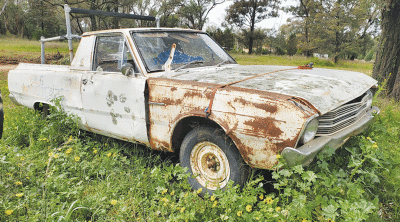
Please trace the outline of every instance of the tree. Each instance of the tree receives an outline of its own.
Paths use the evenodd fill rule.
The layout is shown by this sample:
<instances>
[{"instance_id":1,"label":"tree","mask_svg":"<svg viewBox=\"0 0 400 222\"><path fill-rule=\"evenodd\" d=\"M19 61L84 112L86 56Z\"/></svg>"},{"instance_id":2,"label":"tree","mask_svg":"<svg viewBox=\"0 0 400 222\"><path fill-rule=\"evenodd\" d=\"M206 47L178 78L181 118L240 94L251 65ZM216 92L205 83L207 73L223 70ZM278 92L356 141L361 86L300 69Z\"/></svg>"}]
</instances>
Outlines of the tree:
<instances>
[{"instance_id":1,"label":"tree","mask_svg":"<svg viewBox=\"0 0 400 222\"><path fill-rule=\"evenodd\" d=\"M370 41L365 38L374 30L370 28L376 23L377 15L377 6L374 0L300 0L300 5L287 9L300 20L302 29L299 45L305 55L310 56L313 51L321 53L330 53L334 58L336 64L340 58L350 57L354 58L358 52L363 51L364 55Z\"/></svg>"},{"instance_id":2,"label":"tree","mask_svg":"<svg viewBox=\"0 0 400 222\"><path fill-rule=\"evenodd\" d=\"M233 49L235 42L235 35L232 30L231 28L225 28L225 30L223 32L220 28L210 27L208 28L207 29L207 33L222 46L225 50L229 51Z\"/></svg>"},{"instance_id":3,"label":"tree","mask_svg":"<svg viewBox=\"0 0 400 222\"><path fill-rule=\"evenodd\" d=\"M184 0L182 2L178 13L184 21L183 21L186 26L192 29L195 29L202 30L204 25L207 20L208 15L213 8L217 5L222 3L226 1L224 0L218 0L220 1L214 0Z\"/></svg>"},{"instance_id":4,"label":"tree","mask_svg":"<svg viewBox=\"0 0 400 222\"><path fill-rule=\"evenodd\" d=\"M400 21L399 17L400 7L400 2L396 0L384 0L383 3L384 7L382 8L381 15L382 20L381 23L382 31L377 53L373 71L373 77L381 83L387 80L386 89L386 93L389 98L393 98L398 102L400 99L400 76L399 72L400 60Z\"/></svg>"},{"instance_id":5,"label":"tree","mask_svg":"<svg viewBox=\"0 0 400 222\"><path fill-rule=\"evenodd\" d=\"M25 36L24 35L26 18L26 2L20 1L8 1L6 6L5 8L3 4L4 10L1 15L2 15L6 31L14 35L18 35L21 37Z\"/></svg>"},{"instance_id":6,"label":"tree","mask_svg":"<svg viewBox=\"0 0 400 222\"><path fill-rule=\"evenodd\" d=\"M303 40L302 38L303 50L304 54L309 58L312 54L312 47L310 43L310 31L311 25L314 19L313 16L316 12L317 6L316 2L313 0L300 0L299 2L300 4L296 6L292 6L289 8L287 10L297 17L301 19L303 24L302 23Z\"/></svg>"},{"instance_id":7,"label":"tree","mask_svg":"<svg viewBox=\"0 0 400 222\"><path fill-rule=\"evenodd\" d=\"M6 23L5 22L2 16L1 16L5 10L6 7L8 2L7 1L3 1L5 2L2 2L2 6L0 6L1 7L0 16L0 34L6 34L6 29L5 25L2 25Z\"/></svg>"},{"instance_id":8,"label":"tree","mask_svg":"<svg viewBox=\"0 0 400 222\"><path fill-rule=\"evenodd\" d=\"M237 37L238 39L238 41L241 45L248 46L248 44L251 37L253 40L253 47L251 48L256 48L256 53L257 53L261 54L263 45L264 45L266 37L267 37L265 29L257 28L252 32L254 33L251 33L250 29L242 29L239 33Z\"/></svg>"},{"instance_id":9,"label":"tree","mask_svg":"<svg viewBox=\"0 0 400 222\"><path fill-rule=\"evenodd\" d=\"M297 51L297 41L296 34L294 33L292 33L289 38L287 44L287 54L291 56L295 55Z\"/></svg>"},{"instance_id":10,"label":"tree","mask_svg":"<svg viewBox=\"0 0 400 222\"><path fill-rule=\"evenodd\" d=\"M249 54L252 54L254 37L255 24L262 21L268 17L276 17L277 15L278 4L280 3L280 0L236 0L227 10L227 15L226 20L233 23L237 26L243 31L249 29L249 36L247 45L249 49Z\"/></svg>"},{"instance_id":11,"label":"tree","mask_svg":"<svg viewBox=\"0 0 400 222\"><path fill-rule=\"evenodd\" d=\"M176 27L179 25L180 19L176 12L178 11L180 5L183 0L163 0L158 11L158 16L160 16L160 26L163 27Z\"/></svg>"},{"instance_id":12,"label":"tree","mask_svg":"<svg viewBox=\"0 0 400 222\"><path fill-rule=\"evenodd\" d=\"M26 34L24 35L29 38L40 39L41 36L50 37L61 35L65 33L65 21L64 14L61 8L54 7L46 2L42 0L28 0L27 14L27 18L25 21Z\"/></svg>"}]
</instances>

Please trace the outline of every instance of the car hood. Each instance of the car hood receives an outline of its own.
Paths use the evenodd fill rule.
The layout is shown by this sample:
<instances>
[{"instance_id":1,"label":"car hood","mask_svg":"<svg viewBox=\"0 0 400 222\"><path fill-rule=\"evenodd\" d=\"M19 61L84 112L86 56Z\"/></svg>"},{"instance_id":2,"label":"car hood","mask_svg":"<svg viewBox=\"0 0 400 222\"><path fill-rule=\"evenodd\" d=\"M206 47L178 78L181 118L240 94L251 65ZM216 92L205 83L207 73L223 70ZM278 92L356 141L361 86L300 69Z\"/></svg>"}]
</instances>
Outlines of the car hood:
<instances>
[{"instance_id":1,"label":"car hood","mask_svg":"<svg viewBox=\"0 0 400 222\"><path fill-rule=\"evenodd\" d=\"M317 68L309 69L296 69L296 67L284 66L249 65L250 66L234 65L229 66L208 68L187 69L174 73L172 78L180 80L188 80L222 85L235 82L241 80L245 80L240 82L232 84L232 86L254 89L288 95L305 99L313 105L322 115L356 98L364 93L370 88L377 85L377 81L363 73L339 70ZM247 78L260 74L268 73L258 77L249 79Z\"/></svg>"}]
</instances>

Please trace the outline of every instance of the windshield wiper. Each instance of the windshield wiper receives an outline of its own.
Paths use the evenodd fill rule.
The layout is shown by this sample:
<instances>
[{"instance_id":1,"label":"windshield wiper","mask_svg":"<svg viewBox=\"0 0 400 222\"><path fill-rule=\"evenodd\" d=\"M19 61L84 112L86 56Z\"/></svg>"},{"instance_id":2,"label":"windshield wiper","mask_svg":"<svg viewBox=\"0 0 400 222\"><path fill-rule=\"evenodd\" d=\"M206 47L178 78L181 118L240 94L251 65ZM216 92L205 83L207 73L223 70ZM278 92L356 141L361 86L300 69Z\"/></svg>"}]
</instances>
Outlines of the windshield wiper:
<instances>
[{"instance_id":1,"label":"windshield wiper","mask_svg":"<svg viewBox=\"0 0 400 222\"><path fill-rule=\"evenodd\" d=\"M224 64L230 61L228 60L223 60L223 61L217 64L216 66L219 67Z\"/></svg>"},{"instance_id":2,"label":"windshield wiper","mask_svg":"<svg viewBox=\"0 0 400 222\"><path fill-rule=\"evenodd\" d=\"M191 64L197 64L204 63L204 61L200 60L196 60L194 61L193 61L186 63L183 65L179 67L174 70L176 72L180 70L181 69L182 69Z\"/></svg>"}]
</instances>

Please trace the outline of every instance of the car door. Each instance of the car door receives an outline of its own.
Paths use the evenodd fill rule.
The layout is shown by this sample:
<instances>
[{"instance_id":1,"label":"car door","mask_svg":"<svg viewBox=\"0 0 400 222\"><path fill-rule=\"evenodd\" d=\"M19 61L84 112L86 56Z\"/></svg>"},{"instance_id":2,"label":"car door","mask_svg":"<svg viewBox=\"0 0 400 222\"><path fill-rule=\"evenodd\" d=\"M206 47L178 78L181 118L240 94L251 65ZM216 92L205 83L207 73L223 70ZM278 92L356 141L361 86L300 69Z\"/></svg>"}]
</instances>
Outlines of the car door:
<instances>
[{"instance_id":1,"label":"car door","mask_svg":"<svg viewBox=\"0 0 400 222\"><path fill-rule=\"evenodd\" d=\"M132 53L123 35L119 33L116 33L111 35L97 36L94 54L93 65L93 71L84 73L82 79L82 100L87 126L90 131L120 139L131 141L138 141L144 143L148 143L145 102L144 92L146 83L146 78L141 75L135 75L127 76L122 74L121 68L124 63L130 63L136 68L135 61L133 61Z\"/></svg>"}]
</instances>

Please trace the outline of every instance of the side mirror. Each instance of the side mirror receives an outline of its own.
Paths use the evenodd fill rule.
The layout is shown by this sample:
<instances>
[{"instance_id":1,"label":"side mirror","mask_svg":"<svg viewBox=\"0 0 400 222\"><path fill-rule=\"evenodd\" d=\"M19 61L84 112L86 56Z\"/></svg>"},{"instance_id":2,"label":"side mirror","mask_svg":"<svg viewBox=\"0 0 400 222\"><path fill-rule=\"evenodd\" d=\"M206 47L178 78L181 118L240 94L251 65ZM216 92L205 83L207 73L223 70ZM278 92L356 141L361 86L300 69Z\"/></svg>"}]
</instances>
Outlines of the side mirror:
<instances>
[{"instance_id":1,"label":"side mirror","mask_svg":"<svg viewBox=\"0 0 400 222\"><path fill-rule=\"evenodd\" d=\"M129 76L134 73L133 65L129 63L124 63L121 68L121 71L123 75L128 76Z\"/></svg>"}]
</instances>

